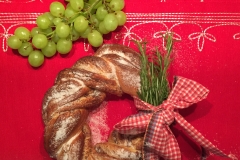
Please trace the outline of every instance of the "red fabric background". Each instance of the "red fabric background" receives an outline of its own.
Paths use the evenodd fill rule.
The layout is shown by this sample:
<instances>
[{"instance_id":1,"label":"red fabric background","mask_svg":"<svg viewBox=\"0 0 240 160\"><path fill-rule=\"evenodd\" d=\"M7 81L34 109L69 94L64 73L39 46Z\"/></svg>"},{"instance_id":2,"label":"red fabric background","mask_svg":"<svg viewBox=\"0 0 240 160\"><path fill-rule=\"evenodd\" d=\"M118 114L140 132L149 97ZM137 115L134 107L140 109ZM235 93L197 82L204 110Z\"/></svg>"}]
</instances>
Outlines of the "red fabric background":
<instances>
[{"instance_id":1,"label":"red fabric background","mask_svg":"<svg viewBox=\"0 0 240 160\"><path fill-rule=\"evenodd\" d=\"M239 119L240 93L239 55L240 49L240 1L238 0L195 0L166 0L166 2L160 2L163 0L151 0L149 1L139 0L126 1L125 13L128 13L128 21L125 27L119 28L118 31L107 37L106 43L122 43L128 46L128 40L135 35L142 39L146 38L149 42L149 50L156 45L162 46L162 39L154 37L160 31L166 31L175 32L174 36L178 41L174 47L174 61L170 71L171 76L178 75L192 79L206 86L211 91L207 99L180 112L187 120L214 144L227 153L233 153L240 159ZM4 37L8 34L12 34L18 23L32 29L36 15L48 10L49 4L53 1L41 0L0 0L0 43L2 47L0 50L0 110L0 157L4 160L22 159L27 160L46 160L50 159L43 146L43 132L44 128L41 116L41 107L42 99L45 93L53 84L55 78L59 71L67 67L71 67L77 59L85 55L89 55L93 54L93 50L84 51L84 46L82 41L76 42L71 52L66 56L57 55L53 58L47 59L42 67L35 69L29 66L27 59L20 56L15 52L6 48L6 41ZM131 114L134 110L132 99L125 95L123 98L109 98L108 109L109 114L108 121L110 127L127 115ZM200 151L200 147L191 140L182 130L178 125L174 125L173 131L179 143L182 154L182 159L189 159L194 160L199 159ZM209 160L218 160L224 159L216 156L211 156ZM134 47L131 42L129 45ZM121 39L115 39L116 36Z\"/></svg>"}]
</instances>

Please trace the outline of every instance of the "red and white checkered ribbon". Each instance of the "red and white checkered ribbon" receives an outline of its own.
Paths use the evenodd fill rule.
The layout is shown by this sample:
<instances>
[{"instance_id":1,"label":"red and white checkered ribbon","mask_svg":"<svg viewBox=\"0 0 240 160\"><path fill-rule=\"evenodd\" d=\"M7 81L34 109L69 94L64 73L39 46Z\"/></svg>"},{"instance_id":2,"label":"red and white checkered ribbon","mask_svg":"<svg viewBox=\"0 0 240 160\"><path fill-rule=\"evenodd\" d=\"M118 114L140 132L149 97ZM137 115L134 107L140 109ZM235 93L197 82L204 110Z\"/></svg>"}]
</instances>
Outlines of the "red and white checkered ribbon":
<instances>
[{"instance_id":1,"label":"red and white checkered ribbon","mask_svg":"<svg viewBox=\"0 0 240 160\"><path fill-rule=\"evenodd\" d=\"M145 133L144 139L143 154L143 158L146 160L157 160L161 157L167 160L181 160L181 153L176 139L168 126L175 120L186 132L191 137L203 148L206 153L203 156L206 158L210 153L220 156L233 159L237 159L233 154L228 155L224 153L215 146L208 140L189 123L177 112L174 110L186 108L193 104L198 102L206 98L209 91L208 89L194 81L181 77L177 77L175 85L170 94L167 100L158 106L153 106L143 101L136 97L134 99L135 104L139 111L137 114L129 116L114 126L115 130L123 134L133 134Z\"/></svg>"}]
</instances>

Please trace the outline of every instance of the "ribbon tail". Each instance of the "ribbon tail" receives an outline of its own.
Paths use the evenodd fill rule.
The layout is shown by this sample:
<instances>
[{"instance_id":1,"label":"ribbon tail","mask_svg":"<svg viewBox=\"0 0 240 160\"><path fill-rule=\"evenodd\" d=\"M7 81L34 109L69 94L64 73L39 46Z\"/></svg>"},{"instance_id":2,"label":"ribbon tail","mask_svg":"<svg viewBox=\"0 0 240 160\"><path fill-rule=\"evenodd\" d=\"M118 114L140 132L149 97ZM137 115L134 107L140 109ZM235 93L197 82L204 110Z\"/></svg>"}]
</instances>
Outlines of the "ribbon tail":
<instances>
[{"instance_id":1,"label":"ribbon tail","mask_svg":"<svg viewBox=\"0 0 240 160\"><path fill-rule=\"evenodd\" d=\"M159 144L157 145L152 143L148 141L147 137L146 136L144 142L145 142L143 150L143 154L144 160L157 160L161 157L165 159L166 160L181 160L181 153L176 139L169 128L167 130L167 128L161 131L165 135L164 142L159 140L161 139L163 140L162 138L158 138L159 142L158 140ZM163 144L163 146L160 151L159 145ZM150 146L152 147L149 147Z\"/></svg>"},{"instance_id":2,"label":"ribbon tail","mask_svg":"<svg viewBox=\"0 0 240 160\"><path fill-rule=\"evenodd\" d=\"M151 152L145 152L143 156L144 158L144 160L159 160L159 158L158 154Z\"/></svg>"},{"instance_id":3,"label":"ribbon tail","mask_svg":"<svg viewBox=\"0 0 240 160\"><path fill-rule=\"evenodd\" d=\"M184 129L190 137L194 139L197 143L207 150L216 155L223 157L229 158L234 160L238 160L237 159L234 155L230 154L228 155L226 154L215 146L207 139L198 131L189 123L182 117L179 113L175 112L175 118L176 120L183 129L184 127ZM208 156L208 154L205 154L205 156Z\"/></svg>"},{"instance_id":4,"label":"ribbon tail","mask_svg":"<svg viewBox=\"0 0 240 160\"><path fill-rule=\"evenodd\" d=\"M157 111L159 112L154 113L151 118L147 127L147 128L144 139L143 154L144 160L152 160L150 159L149 159L148 155L151 155L152 157L156 157L156 155L165 159L166 160L181 160L181 153L176 139L169 127L165 122L164 119L163 112L161 111Z\"/></svg>"},{"instance_id":5,"label":"ribbon tail","mask_svg":"<svg viewBox=\"0 0 240 160\"><path fill-rule=\"evenodd\" d=\"M201 160L205 160L210 154L210 152L203 147L201 146L202 153L201 156Z\"/></svg>"}]
</instances>

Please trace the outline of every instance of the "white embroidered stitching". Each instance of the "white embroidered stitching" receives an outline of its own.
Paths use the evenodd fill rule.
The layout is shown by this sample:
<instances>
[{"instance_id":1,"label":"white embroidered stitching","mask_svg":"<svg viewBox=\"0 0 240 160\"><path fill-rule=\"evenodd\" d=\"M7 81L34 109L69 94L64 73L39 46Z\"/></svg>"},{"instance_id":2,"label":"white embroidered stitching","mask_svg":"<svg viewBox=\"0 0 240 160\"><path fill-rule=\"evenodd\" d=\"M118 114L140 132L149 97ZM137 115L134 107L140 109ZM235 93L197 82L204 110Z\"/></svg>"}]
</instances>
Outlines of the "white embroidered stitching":
<instances>
[{"instance_id":1,"label":"white embroidered stitching","mask_svg":"<svg viewBox=\"0 0 240 160\"><path fill-rule=\"evenodd\" d=\"M23 0L19 1L14 1L14 3L28 3L34 2L37 0L28 0L24 1ZM0 0L0 3L13 3L11 0ZM39 0L39 1L43 3L43 0Z\"/></svg>"},{"instance_id":2,"label":"white embroidered stitching","mask_svg":"<svg viewBox=\"0 0 240 160\"><path fill-rule=\"evenodd\" d=\"M222 26L240 26L240 13L127 13L127 22L129 27L125 26L123 27L126 31L119 33L114 36L115 39L122 39L122 43L129 46L132 40L137 40L142 41L144 35L139 35L133 30L140 26L141 27L148 24L158 24L164 27L166 29L154 32L152 38L158 39L163 38L163 34L167 32L169 33L173 33L173 38L176 40L181 41L182 39L181 35L173 31L173 29L181 25L185 24L194 26L198 26L200 30L192 33L188 35L188 39L192 41L197 40L197 47L200 52L203 50L206 39L212 42L216 42L216 37L208 32L211 29ZM0 13L0 25L3 29L3 33L0 33L0 37L2 40L2 48L5 53L7 49L6 41L9 36L9 31L12 27L17 26L21 24L35 24L35 21L38 15L43 13ZM240 40L240 33L236 33L232 36L234 40ZM89 45L84 40L84 50L87 51L89 50ZM5 29L4 24L13 24L9 28ZM209 26L203 29L203 24L207 24ZM164 41L163 42L162 46L165 46ZM172 25L169 28L168 25Z\"/></svg>"}]
</instances>

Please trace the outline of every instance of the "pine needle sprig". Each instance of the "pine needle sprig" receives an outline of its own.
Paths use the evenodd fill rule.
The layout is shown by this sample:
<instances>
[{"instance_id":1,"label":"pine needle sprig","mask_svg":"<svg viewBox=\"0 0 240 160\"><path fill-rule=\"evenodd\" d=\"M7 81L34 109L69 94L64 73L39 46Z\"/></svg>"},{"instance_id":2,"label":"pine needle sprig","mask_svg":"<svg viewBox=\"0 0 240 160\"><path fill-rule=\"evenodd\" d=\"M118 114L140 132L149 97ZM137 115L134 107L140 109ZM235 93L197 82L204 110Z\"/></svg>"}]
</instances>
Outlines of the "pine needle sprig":
<instances>
[{"instance_id":1,"label":"pine needle sprig","mask_svg":"<svg viewBox=\"0 0 240 160\"><path fill-rule=\"evenodd\" d=\"M173 44L172 35L168 34L165 38L166 42L166 53L164 54L161 53L157 47L155 50L154 55L152 55L152 59L150 59L146 52L146 42L139 42L137 41L135 42L140 52L141 56L141 62L140 79L141 87L139 92L138 93L139 98L144 101L155 106L159 105L165 100L166 100L169 94L170 90L170 88L168 80L168 68L169 68L172 61L171 55L172 49Z\"/></svg>"}]
</instances>

